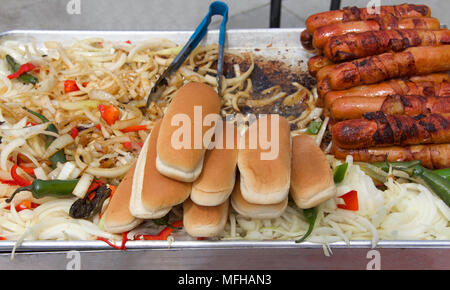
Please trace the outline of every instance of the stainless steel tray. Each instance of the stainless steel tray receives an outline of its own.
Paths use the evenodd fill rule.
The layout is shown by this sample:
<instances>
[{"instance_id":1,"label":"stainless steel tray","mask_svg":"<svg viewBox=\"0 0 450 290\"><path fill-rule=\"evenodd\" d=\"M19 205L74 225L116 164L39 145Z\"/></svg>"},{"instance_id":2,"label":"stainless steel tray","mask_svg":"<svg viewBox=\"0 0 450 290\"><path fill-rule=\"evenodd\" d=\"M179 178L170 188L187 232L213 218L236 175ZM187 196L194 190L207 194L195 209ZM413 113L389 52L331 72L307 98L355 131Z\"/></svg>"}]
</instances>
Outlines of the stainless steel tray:
<instances>
[{"instance_id":1,"label":"stainless steel tray","mask_svg":"<svg viewBox=\"0 0 450 290\"><path fill-rule=\"evenodd\" d=\"M102 241L24 241L18 249L13 263L9 262L11 252L15 243L11 241L0 241L0 268L31 268L36 264L26 262L33 258L40 268L59 269L65 265L67 252L78 251L86 262L84 268L96 269L100 268L175 269L244 269L248 268L261 269L281 268L286 269L346 269L350 268L365 269L372 253L371 241L351 241L349 245L339 241L330 245L333 253L330 257L325 256L322 245L307 242L299 244L289 241L187 241L177 240L170 245L165 241L130 241L126 243L127 251L116 251ZM300 47L299 36L302 28L296 29L261 29L227 30L227 49L251 50L255 55L275 58L289 64L306 68L307 60L313 55ZM382 265L384 269L392 268L419 269L423 268L450 269L450 241L380 241L375 250L381 253ZM56 40L66 44L76 39L99 37L113 41L127 41L137 42L152 38L164 38L182 44L192 35L190 31L61 31L16 30L0 33L0 42L6 40L15 40L23 43L34 41L38 44L50 40ZM217 43L218 31L210 31L201 44ZM220 259L222 263L217 263L215 259Z\"/></svg>"}]
</instances>

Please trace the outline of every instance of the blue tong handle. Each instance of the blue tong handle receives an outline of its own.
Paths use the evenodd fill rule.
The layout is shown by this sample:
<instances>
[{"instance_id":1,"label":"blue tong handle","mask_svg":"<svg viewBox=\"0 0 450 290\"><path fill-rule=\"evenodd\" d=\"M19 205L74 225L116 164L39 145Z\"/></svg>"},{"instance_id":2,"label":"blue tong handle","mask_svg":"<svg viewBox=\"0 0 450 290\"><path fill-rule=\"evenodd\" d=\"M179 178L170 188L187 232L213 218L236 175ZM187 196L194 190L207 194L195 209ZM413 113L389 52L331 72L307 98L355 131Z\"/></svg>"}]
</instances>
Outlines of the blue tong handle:
<instances>
[{"instance_id":1,"label":"blue tong handle","mask_svg":"<svg viewBox=\"0 0 450 290\"><path fill-rule=\"evenodd\" d=\"M164 72L155 84L150 93L147 102L147 107L148 107L152 98L152 94L156 92L157 87L159 87L166 78L176 71L184 62L190 54L197 46L207 33L209 25L213 15L219 15L224 16L220 26L219 35L218 64L217 72L218 92L221 93L221 79L223 72L223 58L225 42L225 37L226 25L228 18L228 7L224 2L216 1L210 4L208 13L196 29L188 41L166 70Z\"/></svg>"}]
</instances>

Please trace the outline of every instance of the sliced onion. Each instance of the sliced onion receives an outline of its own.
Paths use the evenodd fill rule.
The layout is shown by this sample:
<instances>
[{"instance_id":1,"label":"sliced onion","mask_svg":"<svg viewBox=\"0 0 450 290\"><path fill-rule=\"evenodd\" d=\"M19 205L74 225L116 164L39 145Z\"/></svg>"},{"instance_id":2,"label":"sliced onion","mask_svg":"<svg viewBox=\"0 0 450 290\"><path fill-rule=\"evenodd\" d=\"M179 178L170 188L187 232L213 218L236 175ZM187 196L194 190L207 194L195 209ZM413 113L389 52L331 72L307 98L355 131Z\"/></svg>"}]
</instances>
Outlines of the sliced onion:
<instances>
[{"instance_id":1,"label":"sliced onion","mask_svg":"<svg viewBox=\"0 0 450 290\"><path fill-rule=\"evenodd\" d=\"M126 105L124 106L128 113L135 116L135 117L130 119L124 120L119 120L114 123L111 127L113 130L120 130L128 127L135 126L140 124L143 118L142 112L138 109L138 108Z\"/></svg>"},{"instance_id":2,"label":"sliced onion","mask_svg":"<svg viewBox=\"0 0 450 290\"><path fill-rule=\"evenodd\" d=\"M287 94L284 92L280 92L276 94L269 98L258 99L256 100L252 99L248 99L246 100L246 104L251 107L255 107L262 106L266 105L271 104L282 98L284 98Z\"/></svg>"},{"instance_id":3,"label":"sliced onion","mask_svg":"<svg viewBox=\"0 0 450 290\"><path fill-rule=\"evenodd\" d=\"M90 99L95 100L106 101L111 102L115 102L116 100L116 98L111 94L105 91L97 89L92 89L88 94L90 98Z\"/></svg>"},{"instance_id":4,"label":"sliced onion","mask_svg":"<svg viewBox=\"0 0 450 290\"><path fill-rule=\"evenodd\" d=\"M133 162L128 163L128 164L112 168L107 168L93 167L89 166L82 161L81 162L80 155L80 150L78 149L74 157L75 157L75 161L78 167L82 168L86 168L85 172L93 175L99 177L113 178L120 177L126 174L133 164Z\"/></svg>"},{"instance_id":5,"label":"sliced onion","mask_svg":"<svg viewBox=\"0 0 450 290\"><path fill-rule=\"evenodd\" d=\"M94 176L90 174L86 173L84 173L81 177L74 189L73 191L73 195L74 195L81 199L84 198L84 197L88 190L94 178Z\"/></svg>"},{"instance_id":6,"label":"sliced onion","mask_svg":"<svg viewBox=\"0 0 450 290\"><path fill-rule=\"evenodd\" d=\"M48 176L47 175L43 169L42 167L38 167L34 169L34 173L36 177L36 179L47 180L48 180Z\"/></svg>"},{"instance_id":7,"label":"sliced onion","mask_svg":"<svg viewBox=\"0 0 450 290\"><path fill-rule=\"evenodd\" d=\"M33 126L30 126L22 128L2 129L0 129L0 135L5 136L17 137L30 136L30 137L44 130L48 127L50 123L49 122L45 123L44 123Z\"/></svg>"},{"instance_id":8,"label":"sliced onion","mask_svg":"<svg viewBox=\"0 0 450 290\"><path fill-rule=\"evenodd\" d=\"M1 150L0 157L0 165L2 170L7 171L7 164L9 155L16 149L25 144L25 139L21 138L17 138L10 142Z\"/></svg>"},{"instance_id":9,"label":"sliced onion","mask_svg":"<svg viewBox=\"0 0 450 290\"><path fill-rule=\"evenodd\" d=\"M63 109L68 110L80 110L86 108L97 108L100 103L99 101L93 100L84 100L86 101L70 102L59 102L59 106Z\"/></svg>"},{"instance_id":10,"label":"sliced onion","mask_svg":"<svg viewBox=\"0 0 450 290\"><path fill-rule=\"evenodd\" d=\"M72 144L74 141L74 140L71 135L67 134L63 134L65 135L60 136L53 141L47 149L47 150L43 157L41 158L45 159L49 158L51 156L68 145Z\"/></svg>"},{"instance_id":11,"label":"sliced onion","mask_svg":"<svg viewBox=\"0 0 450 290\"><path fill-rule=\"evenodd\" d=\"M57 179L62 180L67 180L76 166L73 162L66 162L58 175Z\"/></svg>"}]
</instances>

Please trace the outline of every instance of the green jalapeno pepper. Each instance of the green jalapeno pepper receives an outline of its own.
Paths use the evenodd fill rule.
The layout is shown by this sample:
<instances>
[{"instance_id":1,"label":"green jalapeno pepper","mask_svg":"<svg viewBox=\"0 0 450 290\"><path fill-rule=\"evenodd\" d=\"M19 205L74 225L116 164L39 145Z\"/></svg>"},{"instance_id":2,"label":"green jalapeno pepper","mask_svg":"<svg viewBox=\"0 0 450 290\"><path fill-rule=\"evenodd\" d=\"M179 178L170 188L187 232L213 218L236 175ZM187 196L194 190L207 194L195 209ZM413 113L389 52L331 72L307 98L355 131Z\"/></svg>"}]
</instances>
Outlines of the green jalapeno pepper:
<instances>
[{"instance_id":1,"label":"green jalapeno pepper","mask_svg":"<svg viewBox=\"0 0 450 290\"><path fill-rule=\"evenodd\" d=\"M333 174L334 181L336 184L341 182L344 180L346 172L348 167L348 163L346 162L336 167Z\"/></svg>"},{"instance_id":2,"label":"green jalapeno pepper","mask_svg":"<svg viewBox=\"0 0 450 290\"><path fill-rule=\"evenodd\" d=\"M389 171L391 164L393 169L394 169L403 171L415 166L421 164L421 161L419 160L412 160L414 161L404 162L386 162L388 161L382 162L378 162L370 163L373 165L381 169L386 172L390 172Z\"/></svg>"},{"instance_id":3,"label":"green jalapeno pepper","mask_svg":"<svg viewBox=\"0 0 450 290\"><path fill-rule=\"evenodd\" d=\"M439 175L443 177L448 180L450 179L450 168L446 168L444 169L440 169L432 171L434 172L434 173Z\"/></svg>"},{"instance_id":4,"label":"green jalapeno pepper","mask_svg":"<svg viewBox=\"0 0 450 290\"><path fill-rule=\"evenodd\" d=\"M418 177L424 181L437 196L439 196L450 208L450 180L446 179L442 176L434 172L419 165L416 165L406 172L411 176Z\"/></svg>"},{"instance_id":5,"label":"green jalapeno pepper","mask_svg":"<svg viewBox=\"0 0 450 290\"><path fill-rule=\"evenodd\" d=\"M56 168L58 162L63 164L67 161L65 156L64 149L61 149L51 156L49 158L52 163L52 168ZM44 116L27 108L23 107L25 110L41 119L44 122L49 122L49 120ZM56 139L54 136L46 136L46 147L49 147L52 142ZM54 124L50 124L47 128L47 131L53 132L58 134L58 130Z\"/></svg>"},{"instance_id":6,"label":"green jalapeno pepper","mask_svg":"<svg viewBox=\"0 0 450 290\"><path fill-rule=\"evenodd\" d=\"M10 203L16 194L23 191L29 191L32 193L33 197L39 199L47 196L62 197L70 197L74 189L78 182L78 179L70 180L47 180L35 179L31 184L27 186L21 187L15 190L11 197L6 200L7 203Z\"/></svg>"},{"instance_id":7,"label":"green jalapeno pepper","mask_svg":"<svg viewBox=\"0 0 450 290\"><path fill-rule=\"evenodd\" d=\"M303 210L303 214L308 221L309 223L309 227L307 231L303 237L295 241L296 243L300 243L304 241L312 232L314 227L317 216L317 209L315 206L314 208L306 209Z\"/></svg>"},{"instance_id":8,"label":"green jalapeno pepper","mask_svg":"<svg viewBox=\"0 0 450 290\"><path fill-rule=\"evenodd\" d=\"M37 84L38 83L38 79L35 77L27 73L22 73L17 79L25 83ZM17 72L20 67L20 66L10 55L6 55L6 58L7 62L11 68L14 72Z\"/></svg>"}]
</instances>

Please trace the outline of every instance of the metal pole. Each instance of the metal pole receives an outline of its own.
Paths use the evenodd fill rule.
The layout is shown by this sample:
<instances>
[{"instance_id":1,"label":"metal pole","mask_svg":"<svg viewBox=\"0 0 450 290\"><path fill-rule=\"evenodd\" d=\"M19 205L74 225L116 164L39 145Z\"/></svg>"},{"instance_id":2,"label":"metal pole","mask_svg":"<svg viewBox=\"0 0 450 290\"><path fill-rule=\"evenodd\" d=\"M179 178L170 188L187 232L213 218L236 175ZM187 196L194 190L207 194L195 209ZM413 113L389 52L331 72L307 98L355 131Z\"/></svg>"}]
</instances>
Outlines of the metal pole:
<instances>
[{"instance_id":1,"label":"metal pole","mask_svg":"<svg viewBox=\"0 0 450 290\"><path fill-rule=\"evenodd\" d=\"M270 9L270 28L280 28L281 12L281 0L271 0Z\"/></svg>"},{"instance_id":2,"label":"metal pole","mask_svg":"<svg viewBox=\"0 0 450 290\"><path fill-rule=\"evenodd\" d=\"M330 10L338 10L340 9L341 1L342 0L331 0Z\"/></svg>"}]
</instances>

